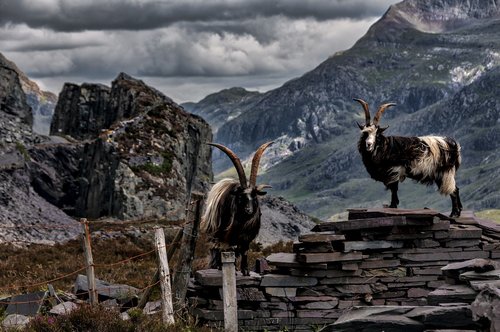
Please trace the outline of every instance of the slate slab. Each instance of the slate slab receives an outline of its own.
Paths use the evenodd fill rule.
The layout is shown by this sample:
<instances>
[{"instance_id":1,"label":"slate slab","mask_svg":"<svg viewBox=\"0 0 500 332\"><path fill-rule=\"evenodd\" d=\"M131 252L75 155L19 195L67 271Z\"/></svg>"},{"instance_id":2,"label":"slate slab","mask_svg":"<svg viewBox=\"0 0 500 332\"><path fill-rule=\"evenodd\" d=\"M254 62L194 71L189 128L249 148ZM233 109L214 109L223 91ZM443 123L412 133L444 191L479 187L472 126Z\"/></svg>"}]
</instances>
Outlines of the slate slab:
<instances>
[{"instance_id":1,"label":"slate slab","mask_svg":"<svg viewBox=\"0 0 500 332\"><path fill-rule=\"evenodd\" d=\"M139 289L128 285L120 284L113 284L99 279L95 279L98 296L100 301L103 301L112 298L121 300L136 296L139 292ZM88 283L87 276L83 275L78 275L75 282L74 289L74 293L78 296L84 296L86 299L88 296Z\"/></svg>"},{"instance_id":2,"label":"slate slab","mask_svg":"<svg viewBox=\"0 0 500 332\"><path fill-rule=\"evenodd\" d=\"M78 308L78 306L76 303L67 301L59 304L53 307L52 308L49 312L54 315L62 315L67 314Z\"/></svg>"},{"instance_id":3,"label":"slate slab","mask_svg":"<svg viewBox=\"0 0 500 332\"><path fill-rule=\"evenodd\" d=\"M408 209L386 208L382 208L378 209L374 208L369 209L363 208L353 208L348 210L348 219L350 220L354 219L383 217L386 216L409 216L413 218L424 218L437 217L441 219L447 220L452 219L447 216L440 213L432 209Z\"/></svg>"},{"instance_id":4,"label":"slate slab","mask_svg":"<svg viewBox=\"0 0 500 332\"><path fill-rule=\"evenodd\" d=\"M261 281L260 286L265 287L309 287L314 286L318 284L317 278L311 277L303 277L284 275L272 274L268 274L263 277Z\"/></svg>"},{"instance_id":5,"label":"slate slab","mask_svg":"<svg viewBox=\"0 0 500 332\"><path fill-rule=\"evenodd\" d=\"M478 319L482 317L486 318L491 322L490 331L500 331L500 289L496 287L491 287L491 286L483 289L479 294L475 300L471 305L471 310L473 314L474 319Z\"/></svg>"},{"instance_id":6,"label":"slate slab","mask_svg":"<svg viewBox=\"0 0 500 332\"><path fill-rule=\"evenodd\" d=\"M8 314L2 322L1 325L5 330L9 330L14 329L16 330L23 327L29 323L31 319L32 318L24 315L14 314Z\"/></svg>"},{"instance_id":7,"label":"slate slab","mask_svg":"<svg viewBox=\"0 0 500 332\"><path fill-rule=\"evenodd\" d=\"M477 293L471 288L465 285L443 285L428 294L428 300L429 304L434 305L445 303L463 302L470 303L476 298Z\"/></svg>"},{"instance_id":8,"label":"slate slab","mask_svg":"<svg viewBox=\"0 0 500 332\"><path fill-rule=\"evenodd\" d=\"M500 280L500 269L496 270L495 270L479 273L472 271L468 271L460 274L459 279L463 281L482 280Z\"/></svg>"},{"instance_id":9,"label":"slate slab","mask_svg":"<svg viewBox=\"0 0 500 332\"><path fill-rule=\"evenodd\" d=\"M361 260L363 257L362 253L357 252L345 253L335 252L330 253L310 253L298 254L297 261L308 264L309 263L323 263L343 261Z\"/></svg>"},{"instance_id":10,"label":"slate slab","mask_svg":"<svg viewBox=\"0 0 500 332\"><path fill-rule=\"evenodd\" d=\"M370 249L379 249L398 248L402 248L404 243L401 241L345 241L338 245L344 252L357 251L365 250Z\"/></svg>"},{"instance_id":11,"label":"slate slab","mask_svg":"<svg viewBox=\"0 0 500 332\"><path fill-rule=\"evenodd\" d=\"M407 313L406 316L421 322L428 328L453 328L457 327L464 328L469 328L478 327L476 323L473 321L470 306L466 305L461 306L437 307L418 307Z\"/></svg>"},{"instance_id":12,"label":"slate slab","mask_svg":"<svg viewBox=\"0 0 500 332\"><path fill-rule=\"evenodd\" d=\"M420 332L425 330L425 326L420 322L404 316L408 312L413 308L403 306L399 307L393 306L387 306L385 307L355 307L343 314L335 323L328 327L323 331L377 331L394 332L398 331L413 332Z\"/></svg>"},{"instance_id":13,"label":"slate slab","mask_svg":"<svg viewBox=\"0 0 500 332\"><path fill-rule=\"evenodd\" d=\"M295 297L297 293L297 288L289 287L266 287L265 290L266 294L277 297L283 297L288 298Z\"/></svg>"},{"instance_id":14,"label":"slate slab","mask_svg":"<svg viewBox=\"0 0 500 332\"><path fill-rule=\"evenodd\" d=\"M203 286L222 287L222 271L217 269L207 269L205 270L199 270L195 272L194 276L196 281ZM243 276L241 272L237 271L236 274L236 286L258 286L261 280L261 276L254 272L250 272L250 276Z\"/></svg>"},{"instance_id":15,"label":"slate slab","mask_svg":"<svg viewBox=\"0 0 500 332\"><path fill-rule=\"evenodd\" d=\"M474 271L479 273L484 272L491 271L496 269L500 269L500 263L489 259L481 258L475 258L460 262L452 263L448 264L440 269L444 274L453 278L457 278L462 273L468 271Z\"/></svg>"},{"instance_id":16,"label":"slate slab","mask_svg":"<svg viewBox=\"0 0 500 332\"><path fill-rule=\"evenodd\" d=\"M328 231L343 232L366 229L387 227L402 226L428 226L432 225L432 217L428 220L417 220L409 219L405 216L389 216L387 217L365 219L355 219L347 221L331 222L325 222L317 224L312 230L314 232L323 232Z\"/></svg>"},{"instance_id":17,"label":"slate slab","mask_svg":"<svg viewBox=\"0 0 500 332\"><path fill-rule=\"evenodd\" d=\"M311 233L302 235L300 235L298 239L300 242L309 243L315 243L328 242L345 240L345 235L341 234L337 234L334 232L319 232L315 233Z\"/></svg>"},{"instance_id":18,"label":"slate slab","mask_svg":"<svg viewBox=\"0 0 500 332\"><path fill-rule=\"evenodd\" d=\"M42 291L33 293L18 295L12 297L5 311L5 314L8 315L14 314L26 316L34 316L39 313L44 301L47 296L47 292Z\"/></svg>"},{"instance_id":19,"label":"slate slab","mask_svg":"<svg viewBox=\"0 0 500 332\"><path fill-rule=\"evenodd\" d=\"M269 264L278 267L301 268L305 266L297 260L297 254L293 253L276 253L269 255L266 259ZM315 264L308 264L308 268L313 269L321 269L326 270L329 266L325 263L319 263Z\"/></svg>"}]
</instances>

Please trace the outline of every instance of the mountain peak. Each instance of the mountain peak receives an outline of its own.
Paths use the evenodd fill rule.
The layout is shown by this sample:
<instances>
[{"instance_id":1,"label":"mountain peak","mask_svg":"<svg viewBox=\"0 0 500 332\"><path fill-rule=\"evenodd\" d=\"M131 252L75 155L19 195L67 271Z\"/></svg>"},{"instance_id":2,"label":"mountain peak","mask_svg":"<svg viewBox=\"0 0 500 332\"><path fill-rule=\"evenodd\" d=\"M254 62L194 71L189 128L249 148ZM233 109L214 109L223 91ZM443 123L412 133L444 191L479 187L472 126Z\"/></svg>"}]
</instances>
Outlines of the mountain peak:
<instances>
[{"instance_id":1,"label":"mountain peak","mask_svg":"<svg viewBox=\"0 0 500 332\"><path fill-rule=\"evenodd\" d=\"M401 31L408 29L412 29L427 33L441 33L457 29L475 23L480 20L496 19L500 19L500 0L495 0L405 0L390 7L380 20L371 27L366 37L370 38L393 40L395 34L399 36Z\"/></svg>"}]
</instances>

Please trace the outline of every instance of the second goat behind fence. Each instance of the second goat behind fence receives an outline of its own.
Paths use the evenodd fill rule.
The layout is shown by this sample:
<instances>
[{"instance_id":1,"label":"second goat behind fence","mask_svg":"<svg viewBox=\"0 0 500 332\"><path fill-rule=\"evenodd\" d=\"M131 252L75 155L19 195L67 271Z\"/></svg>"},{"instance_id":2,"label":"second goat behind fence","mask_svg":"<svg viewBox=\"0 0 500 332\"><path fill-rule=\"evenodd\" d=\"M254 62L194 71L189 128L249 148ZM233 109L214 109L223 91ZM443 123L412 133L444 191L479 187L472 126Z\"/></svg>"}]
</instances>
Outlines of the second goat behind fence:
<instances>
[{"instance_id":1,"label":"second goat behind fence","mask_svg":"<svg viewBox=\"0 0 500 332\"><path fill-rule=\"evenodd\" d=\"M221 268L220 249L228 250L235 249L235 253L241 256L241 272L245 275L249 275L247 254L250 244L258 234L261 223L261 212L257 196L267 194L263 190L271 186L265 185L256 185L257 175L261 157L264 152L273 142L269 142L260 146L255 153L252 162L249 184L240 160L232 150L220 144L210 143L209 144L222 150L231 160L237 172L239 180L229 179L228 178L221 180L214 185L208 194L206 208L202 222L201 229L211 237L215 245L211 252L211 268Z\"/></svg>"},{"instance_id":2,"label":"second goat behind fence","mask_svg":"<svg viewBox=\"0 0 500 332\"><path fill-rule=\"evenodd\" d=\"M398 189L398 182L402 182L407 177L413 179L421 183L429 185L436 183L441 194L450 195L452 203L451 217L459 217L462 209L458 188L455 181L455 174L461 163L460 145L452 138L437 136L408 137L394 136L384 136L383 132L387 129L379 126L379 121L386 108L396 105L391 103L380 105L372 124L367 102L360 99L353 99L362 105L365 113L365 125L358 124L361 131L361 136L358 143L358 148L367 171L373 179L384 183L387 188L391 190L391 208L397 208L399 201L397 193Z\"/></svg>"}]
</instances>

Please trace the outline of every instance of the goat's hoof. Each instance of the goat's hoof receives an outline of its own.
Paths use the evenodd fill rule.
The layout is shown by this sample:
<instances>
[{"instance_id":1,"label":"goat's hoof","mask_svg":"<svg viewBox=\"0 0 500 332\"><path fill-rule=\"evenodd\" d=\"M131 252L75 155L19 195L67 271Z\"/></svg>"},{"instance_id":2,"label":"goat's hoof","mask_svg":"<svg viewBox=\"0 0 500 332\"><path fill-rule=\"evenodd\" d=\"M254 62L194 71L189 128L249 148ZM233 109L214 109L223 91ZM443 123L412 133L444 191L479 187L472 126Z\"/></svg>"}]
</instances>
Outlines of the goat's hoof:
<instances>
[{"instance_id":1,"label":"goat's hoof","mask_svg":"<svg viewBox=\"0 0 500 332\"><path fill-rule=\"evenodd\" d=\"M249 276L250 274L249 270L243 270L241 271L243 275L244 276Z\"/></svg>"},{"instance_id":2,"label":"goat's hoof","mask_svg":"<svg viewBox=\"0 0 500 332\"><path fill-rule=\"evenodd\" d=\"M397 208L397 205L393 204L392 204L388 207L391 208Z\"/></svg>"},{"instance_id":3,"label":"goat's hoof","mask_svg":"<svg viewBox=\"0 0 500 332\"><path fill-rule=\"evenodd\" d=\"M459 210L452 210L451 214L450 215L451 218L459 218L461 214L461 211Z\"/></svg>"}]
</instances>

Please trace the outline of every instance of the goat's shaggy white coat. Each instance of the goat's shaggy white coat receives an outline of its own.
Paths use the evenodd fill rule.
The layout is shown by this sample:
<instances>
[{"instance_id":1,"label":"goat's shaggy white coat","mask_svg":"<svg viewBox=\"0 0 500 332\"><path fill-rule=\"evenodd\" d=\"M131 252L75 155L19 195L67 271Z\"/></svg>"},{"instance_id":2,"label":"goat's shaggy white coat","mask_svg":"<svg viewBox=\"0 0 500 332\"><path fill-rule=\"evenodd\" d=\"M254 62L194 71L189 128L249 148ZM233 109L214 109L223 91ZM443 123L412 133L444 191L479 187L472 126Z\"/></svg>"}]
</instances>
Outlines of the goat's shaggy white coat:
<instances>
[{"instance_id":1,"label":"goat's shaggy white coat","mask_svg":"<svg viewBox=\"0 0 500 332\"><path fill-rule=\"evenodd\" d=\"M221 214L222 211L216 207L221 207L222 203L225 199L231 192L235 188L239 185L239 181L234 179L225 178L216 183L212 188L208 194L206 206L206 209L202 218L201 230L209 234L216 232L220 228ZM234 219L228 222L229 227L234 223ZM234 217L234 214L231 215Z\"/></svg>"}]
</instances>

